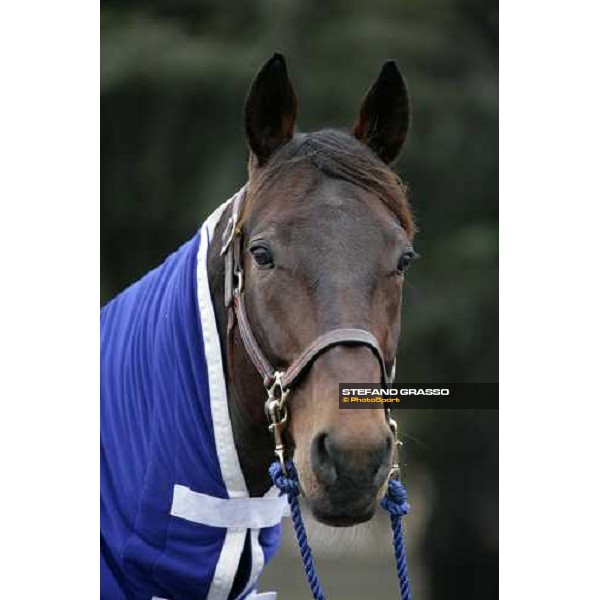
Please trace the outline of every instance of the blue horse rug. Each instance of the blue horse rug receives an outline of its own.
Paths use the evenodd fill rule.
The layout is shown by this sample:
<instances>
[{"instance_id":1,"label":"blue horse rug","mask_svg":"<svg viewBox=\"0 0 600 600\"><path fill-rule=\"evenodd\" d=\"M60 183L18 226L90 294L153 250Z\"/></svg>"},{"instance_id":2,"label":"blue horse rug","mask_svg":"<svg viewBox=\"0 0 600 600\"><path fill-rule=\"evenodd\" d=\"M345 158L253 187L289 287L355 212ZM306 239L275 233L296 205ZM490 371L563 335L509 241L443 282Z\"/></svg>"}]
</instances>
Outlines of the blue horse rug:
<instances>
[{"instance_id":1,"label":"blue horse rug","mask_svg":"<svg viewBox=\"0 0 600 600\"><path fill-rule=\"evenodd\" d=\"M207 254L215 226L229 203L223 205L209 217L199 232L168 259L105 306L101 312L101 600L223 600L249 598L274 599L275 593L256 594L256 584L265 564L272 558L279 544L281 519L287 512L286 500L273 488L263 498L250 498L235 447L229 415L220 344L208 283Z\"/></svg>"}]
</instances>

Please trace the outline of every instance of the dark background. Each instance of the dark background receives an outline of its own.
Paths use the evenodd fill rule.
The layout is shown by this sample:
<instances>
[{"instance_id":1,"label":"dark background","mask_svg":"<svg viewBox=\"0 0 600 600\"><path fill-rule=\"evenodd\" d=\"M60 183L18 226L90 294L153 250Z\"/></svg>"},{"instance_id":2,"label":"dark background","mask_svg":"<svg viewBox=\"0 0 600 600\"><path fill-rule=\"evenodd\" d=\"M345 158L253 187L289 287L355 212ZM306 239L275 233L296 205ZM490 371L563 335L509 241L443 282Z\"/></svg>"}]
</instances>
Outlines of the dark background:
<instances>
[{"instance_id":1,"label":"dark background","mask_svg":"<svg viewBox=\"0 0 600 600\"><path fill-rule=\"evenodd\" d=\"M154 266L193 235L205 217L244 184L246 155L242 123L243 100L254 72L277 50L284 52L300 102L299 127L304 130L353 124L362 97L386 58L395 58L407 80L413 107L412 130L396 168L408 185L419 228L415 246L422 257L407 275L397 379L415 382L496 382L498 377L498 11L497 1L302 0L209 0L101 0L101 298L102 303ZM419 599L489 599L497 596L497 546L498 422L496 410L401 411L399 415L410 463L406 479L415 510L407 520L411 566ZM332 598L393 598L394 582L387 527L377 520L368 532L343 532L341 542L332 544L315 532L317 559ZM275 584L284 600L308 598L294 547L286 540L283 551L268 571L262 589Z\"/></svg>"}]
</instances>

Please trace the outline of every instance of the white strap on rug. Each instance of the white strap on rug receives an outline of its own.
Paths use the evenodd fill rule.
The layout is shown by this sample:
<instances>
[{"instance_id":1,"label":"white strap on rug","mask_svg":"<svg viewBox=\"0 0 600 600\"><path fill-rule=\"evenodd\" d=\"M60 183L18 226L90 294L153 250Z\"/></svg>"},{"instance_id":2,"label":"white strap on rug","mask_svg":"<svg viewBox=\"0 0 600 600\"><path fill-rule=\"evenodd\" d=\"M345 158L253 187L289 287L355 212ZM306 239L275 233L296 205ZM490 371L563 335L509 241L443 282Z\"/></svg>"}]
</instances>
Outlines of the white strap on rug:
<instances>
[{"instance_id":1,"label":"white strap on rug","mask_svg":"<svg viewBox=\"0 0 600 600\"><path fill-rule=\"evenodd\" d=\"M289 516L289 506L284 496L255 498L251 497L223 499L192 491L189 487L176 484L174 489L171 515L193 522L215 527L228 528L261 529L279 524L284 516Z\"/></svg>"},{"instance_id":2,"label":"white strap on rug","mask_svg":"<svg viewBox=\"0 0 600 600\"><path fill-rule=\"evenodd\" d=\"M277 600L277 592L268 592L258 593L255 591L245 598L248 600ZM166 600L166 599L153 596L151 600Z\"/></svg>"}]
</instances>

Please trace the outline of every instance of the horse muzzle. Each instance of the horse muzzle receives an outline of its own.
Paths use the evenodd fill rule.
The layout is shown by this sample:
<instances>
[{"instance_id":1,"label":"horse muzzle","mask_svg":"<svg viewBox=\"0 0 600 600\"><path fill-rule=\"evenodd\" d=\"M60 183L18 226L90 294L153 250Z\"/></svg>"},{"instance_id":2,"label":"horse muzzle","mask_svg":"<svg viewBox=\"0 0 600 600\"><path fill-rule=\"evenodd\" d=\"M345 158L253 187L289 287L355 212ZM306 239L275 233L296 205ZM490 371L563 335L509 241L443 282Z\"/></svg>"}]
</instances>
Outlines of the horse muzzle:
<instances>
[{"instance_id":1,"label":"horse muzzle","mask_svg":"<svg viewBox=\"0 0 600 600\"><path fill-rule=\"evenodd\" d=\"M391 435L380 436L374 443L348 446L331 434L321 433L314 437L310 449L310 467L312 483L305 492L315 518L323 523L334 526L348 526L367 521L373 516L377 503L390 472L393 440Z\"/></svg>"}]
</instances>

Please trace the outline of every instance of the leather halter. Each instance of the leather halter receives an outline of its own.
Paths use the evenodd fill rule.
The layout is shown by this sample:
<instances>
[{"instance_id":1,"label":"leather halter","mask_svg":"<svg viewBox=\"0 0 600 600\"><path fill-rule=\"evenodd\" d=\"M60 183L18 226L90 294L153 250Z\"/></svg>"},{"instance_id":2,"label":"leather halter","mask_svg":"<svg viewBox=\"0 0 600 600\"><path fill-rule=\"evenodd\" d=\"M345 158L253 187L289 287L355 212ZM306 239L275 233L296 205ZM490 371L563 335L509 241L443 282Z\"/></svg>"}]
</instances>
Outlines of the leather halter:
<instances>
[{"instance_id":1,"label":"leather halter","mask_svg":"<svg viewBox=\"0 0 600 600\"><path fill-rule=\"evenodd\" d=\"M336 346L365 346L372 351L377 359L383 382L388 384L393 381L396 368L396 361L392 364L392 369L388 372L385 366L385 360L379 343L372 333L363 329L333 329L321 335L305 348L284 371L276 370L265 355L255 337L247 315L244 300L244 272L242 264L242 236L239 227L239 217L242 204L246 196L245 186L234 196L229 220L223 234L223 245L221 253L225 260L225 304L228 313L227 320L228 354L233 347L232 338L236 320L247 353L262 378L267 394L265 405L265 413L269 422L269 429L273 434L275 445L275 454L284 473L287 473L285 457L285 446L284 433L288 422L287 399L290 389L311 366L320 355ZM394 438L394 458L389 477L396 476L400 469L399 461L401 442L398 438L398 425L391 417L389 408L385 408L385 414Z\"/></svg>"},{"instance_id":2,"label":"leather halter","mask_svg":"<svg viewBox=\"0 0 600 600\"><path fill-rule=\"evenodd\" d=\"M342 328L334 329L318 337L298 355L285 371L277 371L266 357L254 335L247 316L244 298L244 281L241 251L242 237L238 227L239 214L246 193L244 187L233 199L232 212L223 236L223 246L221 252L225 257L225 304L229 311L231 326L231 317L237 319L240 334L247 352L260 375L267 390L277 382L284 394L295 384L310 367L319 356L335 346L346 345L359 345L368 347L374 354L378 361L383 382L392 383L394 376L394 367L388 373L382 350L375 336L367 330L354 328Z\"/></svg>"},{"instance_id":3,"label":"leather halter","mask_svg":"<svg viewBox=\"0 0 600 600\"><path fill-rule=\"evenodd\" d=\"M373 352L378 361L383 382L387 384L393 382L395 371L395 360L391 370L387 371L382 350L375 336L367 330L352 328L342 328L334 329L318 337L298 355L284 371L276 370L265 355L254 335L247 316L244 298L244 275L242 261L242 238L239 223L240 210L246 194L245 187L233 197L231 214L223 235L223 244L221 252L225 262L224 302L228 312L228 352L229 364L232 364L230 352L233 345L231 341L236 320L246 351L262 378L268 396L265 405L265 411L269 424L269 428L274 435L275 451L284 474L286 472L284 432L288 422L287 399L290 389L305 373L319 356L334 347L342 345L366 346ZM386 407L385 414L395 439L394 459L390 472L390 477L399 471L400 442L397 436L397 425Z\"/></svg>"}]
</instances>

